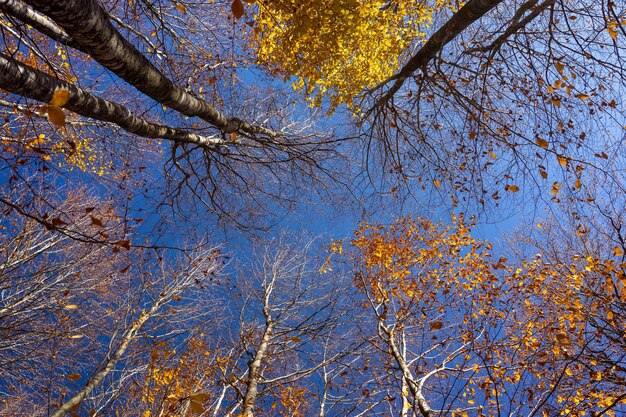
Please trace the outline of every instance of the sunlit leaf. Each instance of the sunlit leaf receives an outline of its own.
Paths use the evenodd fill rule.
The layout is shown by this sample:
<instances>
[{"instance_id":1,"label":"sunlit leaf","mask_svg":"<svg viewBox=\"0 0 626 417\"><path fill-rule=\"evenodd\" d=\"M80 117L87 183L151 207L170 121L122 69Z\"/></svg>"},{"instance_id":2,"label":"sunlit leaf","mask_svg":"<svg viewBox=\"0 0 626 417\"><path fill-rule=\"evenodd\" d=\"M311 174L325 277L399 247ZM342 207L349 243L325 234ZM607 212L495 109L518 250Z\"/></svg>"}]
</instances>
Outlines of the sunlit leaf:
<instances>
[{"instance_id":1,"label":"sunlit leaf","mask_svg":"<svg viewBox=\"0 0 626 417\"><path fill-rule=\"evenodd\" d=\"M440 321L437 321L429 323L429 330L438 330L442 328L443 327L443 323Z\"/></svg>"},{"instance_id":2,"label":"sunlit leaf","mask_svg":"<svg viewBox=\"0 0 626 417\"><path fill-rule=\"evenodd\" d=\"M65 125L65 114L61 108L60 107L52 106L52 105L47 107L47 116L48 120L54 124L60 127L64 127Z\"/></svg>"},{"instance_id":3,"label":"sunlit leaf","mask_svg":"<svg viewBox=\"0 0 626 417\"><path fill-rule=\"evenodd\" d=\"M69 101L70 95L69 91L68 91L60 89L55 91L52 98L49 103L52 106L61 107L63 106Z\"/></svg>"}]
</instances>

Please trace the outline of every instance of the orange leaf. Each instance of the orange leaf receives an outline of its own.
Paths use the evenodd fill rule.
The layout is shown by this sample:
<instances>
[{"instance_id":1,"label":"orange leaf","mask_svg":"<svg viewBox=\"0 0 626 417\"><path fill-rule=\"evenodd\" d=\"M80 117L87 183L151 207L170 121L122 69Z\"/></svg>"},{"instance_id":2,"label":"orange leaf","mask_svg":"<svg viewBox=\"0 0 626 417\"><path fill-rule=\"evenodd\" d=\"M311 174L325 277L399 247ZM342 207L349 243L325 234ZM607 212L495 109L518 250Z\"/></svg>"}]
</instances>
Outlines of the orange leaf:
<instances>
[{"instance_id":1,"label":"orange leaf","mask_svg":"<svg viewBox=\"0 0 626 417\"><path fill-rule=\"evenodd\" d=\"M536 144L540 147L544 149L548 149L549 145L549 144L546 140L539 137L537 137L536 140Z\"/></svg>"},{"instance_id":2,"label":"orange leaf","mask_svg":"<svg viewBox=\"0 0 626 417\"><path fill-rule=\"evenodd\" d=\"M81 379L81 375L77 373L67 374L67 378L72 381L76 381L80 379Z\"/></svg>"},{"instance_id":3,"label":"orange leaf","mask_svg":"<svg viewBox=\"0 0 626 417\"><path fill-rule=\"evenodd\" d=\"M241 0L233 0L233 2L231 6L231 10L235 18L237 19L241 18L244 14L244 8L243 4Z\"/></svg>"},{"instance_id":4,"label":"orange leaf","mask_svg":"<svg viewBox=\"0 0 626 417\"><path fill-rule=\"evenodd\" d=\"M56 106L60 107L63 106L69 101L70 95L69 91L60 89L54 92L52 98L49 103L52 106Z\"/></svg>"},{"instance_id":5,"label":"orange leaf","mask_svg":"<svg viewBox=\"0 0 626 417\"><path fill-rule=\"evenodd\" d=\"M443 323L440 321L434 321L436 322L432 322L429 324L429 328L432 332L432 330L438 330L442 328L443 327Z\"/></svg>"},{"instance_id":6,"label":"orange leaf","mask_svg":"<svg viewBox=\"0 0 626 417\"><path fill-rule=\"evenodd\" d=\"M567 166L568 164L568 159L565 157L561 155L557 155L557 159L560 165L563 166Z\"/></svg>"},{"instance_id":7,"label":"orange leaf","mask_svg":"<svg viewBox=\"0 0 626 417\"><path fill-rule=\"evenodd\" d=\"M47 109L47 117L49 121L56 125L60 127L65 127L65 115L62 109L59 107L51 105Z\"/></svg>"},{"instance_id":8,"label":"orange leaf","mask_svg":"<svg viewBox=\"0 0 626 417\"><path fill-rule=\"evenodd\" d=\"M516 185L506 185L505 188L506 191L514 192L518 192L519 191L519 187Z\"/></svg>"},{"instance_id":9,"label":"orange leaf","mask_svg":"<svg viewBox=\"0 0 626 417\"><path fill-rule=\"evenodd\" d=\"M176 4L176 6L175 7L178 12L182 13L186 13L186 9L184 5L180 4Z\"/></svg>"}]
</instances>

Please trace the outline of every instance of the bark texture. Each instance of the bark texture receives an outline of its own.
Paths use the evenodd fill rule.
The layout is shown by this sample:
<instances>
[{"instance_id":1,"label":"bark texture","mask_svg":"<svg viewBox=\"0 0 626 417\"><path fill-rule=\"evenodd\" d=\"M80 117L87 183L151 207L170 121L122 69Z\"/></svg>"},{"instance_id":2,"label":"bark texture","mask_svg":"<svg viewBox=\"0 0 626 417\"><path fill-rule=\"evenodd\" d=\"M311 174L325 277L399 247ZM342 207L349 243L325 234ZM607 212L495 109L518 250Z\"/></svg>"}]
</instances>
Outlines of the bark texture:
<instances>
[{"instance_id":1,"label":"bark texture","mask_svg":"<svg viewBox=\"0 0 626 417\"><path fill-rule=\"evenodd\" d=\"M420 68L424 66L440 52L445 45L451 41L470 25L479 19L503 1L504 0L470 0L456 13L437 31L432 35L423 47L419 49L415 55L392 77L388 81L395 81L388 91L384 95L380 100L378 104L384 104L401 88L405 80Z\"/></svg>"},{"instance_id":2,"label":"bark texture","mask_svg":"<svg viewBox=\"0 0 626 417\"><path fill-rule=\"evenodd\" d=\"M131 341L134 340L137 333L149 318L165 303L161 300L153 305L149 311L143 313L140 317L127 331L124 335L113 355L108 359L103 369L90 378L86 385L75 395L59 407L50 417L63 417L84 400L102 381L114 368L126 351Z\"/></svg>"},{"instance_id":3,"label":"bark texture","mask_svg":"<svg viewBox=\"0 0 626 417\"><path fill-rule=\"evenodd\" d=\"M67 82L55 78L41 71L24 64L0 53L0 88L12 93L42 102L47 103L51 101L55 91L60 90L67 90L70 94L69 100L63 107L80 115L94 119L113 123L131 133L148 138L161 138L186 143L191 143L206 147L214 146L221 143L221 139L206 137L178 129L149 122L136 116L125 107L121 105L90 94L79 88Z\"/></svg>"},{"instance_id":4,"label":"bark texture","mask_svg":"<svg viewBox=\"0 0 626 417\"><path fill-rule=\"evenodd\" d=\"M253 125L240 119L227 117L204 100L195 97L176 85L162 73L140 52L117 31L102 8L96 0L25 0L29 5L49 17L57 24L79 45L81 50L89 54L99 63L154 100L185 115L199 117L225 132L241 131L251 134L263 134L275 137L276 133L261 126Z\"/></svg>"},{"instance_id":5,"label":"bark texture","mask_svg":"<svg viewBox=\"0 0 626 417\"><path fill-rule=\"evenodd\" d=\"M7 15L20 20L22 22L29 25L42 33L58 42L73 48L80 48L67 34L64 30L51 21L46 17L36 12L29 6L18 0L0 0L0 10Z\"/></svg>"}]
</instances>

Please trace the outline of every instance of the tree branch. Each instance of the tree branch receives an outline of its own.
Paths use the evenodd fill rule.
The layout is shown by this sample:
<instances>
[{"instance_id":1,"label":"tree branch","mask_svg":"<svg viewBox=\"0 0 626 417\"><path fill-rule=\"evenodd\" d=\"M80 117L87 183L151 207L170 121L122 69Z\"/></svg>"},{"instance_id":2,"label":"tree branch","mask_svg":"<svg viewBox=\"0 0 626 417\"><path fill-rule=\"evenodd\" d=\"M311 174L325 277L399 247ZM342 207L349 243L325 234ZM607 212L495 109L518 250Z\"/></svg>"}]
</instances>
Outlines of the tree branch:
<instances>
[{"instance_id":1,"label":"tree branch","mask_svg":"<svg viewBox=\"0 0 626 417\"><path fill-rule=\"evenodd\" d=\"M56 22L79 45L81 50L91 55L96 61L157 102L190 117L197 116L224 132L241 131L250 134L260 134L277 137L278 133L264 127L250 124L243 120L228 117L204 100L195 97L176 85L162 73L140 52L118 32L96 0L60 0L52 2L48 0L27 0L27 3Z\"/></svg>"},{"instance_id":2,"label":"tree branch","mask_svg":"<svg viewBox=\"0 0 626 417\"><path fill-rule=\"evenodd\" d=\"M443 47L457 36L470 25L479 19L503 1L501 0L471 0L456 13L436 32L431 37L401 69L398 73L388 79L385 83L395 81L393 84L377 102L376 107L384 106L402 86L405 80L420 68L424 66L440 52Z\"/></svg>"},{"instance_id":3,"label":"tree branch","mask_svg":"<svg viewBox=\"0 0 626 417\"><path fill-rule=\"evenodd\" d=\"M70 96L68 101L63 107L80 115L94 119L112 123L131 133L148 138L161 138L183 143L192 143L207 148L222 143L221 139L202 136L179 129L149 122L136 116L123 106L91 94L67 82L55 78L41 71L31 67L0 53L0 89L45 103L51 102L55 91L64 90L69 92Z\"/></svg>"}]
</instances>

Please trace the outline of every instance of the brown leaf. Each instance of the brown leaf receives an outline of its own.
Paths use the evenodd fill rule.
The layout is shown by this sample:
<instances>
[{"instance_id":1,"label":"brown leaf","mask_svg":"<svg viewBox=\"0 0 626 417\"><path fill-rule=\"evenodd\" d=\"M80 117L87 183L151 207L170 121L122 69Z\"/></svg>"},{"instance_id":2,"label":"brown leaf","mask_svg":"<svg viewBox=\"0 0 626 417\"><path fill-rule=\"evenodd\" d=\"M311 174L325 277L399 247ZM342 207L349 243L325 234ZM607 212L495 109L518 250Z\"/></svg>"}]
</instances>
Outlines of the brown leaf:
<instances>
[{"instance_id":1,"label":"brown leaf","mask_svg":"<svg viewBox=\"0 0 626 417\"><path fill-rule=\"evenodd\" d=\"M513 192L517 192L519 191L519 187L516 185L506 185L505 188L506 191Z\"/></svg>"},{"instance_id":2,"label":"brown leaf","mask_svg":"<svg viewBox=\"0 0 626 417\"><path fill-rule=\"evenodd\" d=\"M243 4L241 0L233 0L233 2L231 6L231 10L235 18L237 19L241 18L244 14L244 8Z\"/></svg>"},{"instance_id":3,"label":"brown leaf","mask_svg":"<svg viewBox=\"0 0 626 417\"><path fill-rule=\"evenodd\" d=\"M82 376L79 374L77 373L67 374L67 378L72 381L77 381L77 380L81 379Z\"/></svg>"},{"instance_id":4,"label":"brown leaf","mask_svg":"<svg viewBox=\"0 0 626 417\"><path fill-rule=\"evenodd\" d=\"M544 149L548 149L549 145L549 144L546 140L539 137L537 137L536 140L536 144L540 147Z\"/></svg>"},{"instance_id":5,"label":"brown leaf","mask_svg":"<svg viewBox=\"0 0 626 417\"><path fill-rule=\"evenodd\" d=\"M47 116L48 120L59 127L65 127L65 114L61 108L52 105L47 107Z\"/></svg>"},{"instance_id":6,"label":"brown leaf","mask_svg":"<svg viewBox=\"0 0 626 417\"><path fill-rule=\"evenodd\" d=\"M104 228L105 226L101 219L99 219L93 216L90 216L91 222L91 224L96 226Z\"/></svg>"},{"instance_id":7,"label":"brown leaf","mask_svg":"<svg viewBox=\"0 0 626 417\"><path fill-rule=\"evenodd\" d=\"M64 226L69 224L59 218L53 218L51 221L53 227L59 227Z\"/></svg>"},{"instance_id":8,"label":"brown leaf","mask_svg":"<svg viewBox=\"0 0 626 417\"><path fill-rule=\"evenodd\" d=\"M434 321L436 322L431 322L429 325L429 330L438 330L442 328L443 327L443 323L440 321Z\"/></svg>"},{"instance_id":9,"label":"brown leaf","mask_svg":"<svg viewBox=\"0 0 626 417\"><path fill-rule=\"evenodd\" d=\"M195 414L199 415L203 413L204 413L205 409L203 405L200 403L195 401L191 401L190 406L192 413Z\"/></svg>"},{"instance_id":10,"label":"brown leaf","mask_svg":"<svg viewBox=\"0 0 626 417\"><path fill-rule=\"evenodd\" d=\"M116 242L115 245L124 249L129 250L130 248L131 243L130 240L121 240L123 241Z\"/></svg>"}]
</instances>

